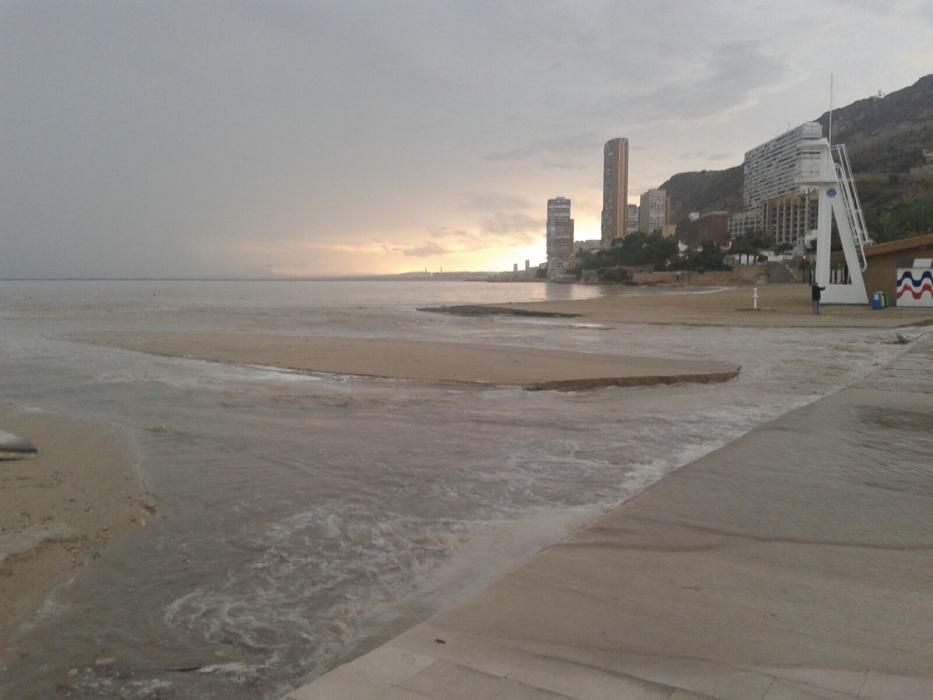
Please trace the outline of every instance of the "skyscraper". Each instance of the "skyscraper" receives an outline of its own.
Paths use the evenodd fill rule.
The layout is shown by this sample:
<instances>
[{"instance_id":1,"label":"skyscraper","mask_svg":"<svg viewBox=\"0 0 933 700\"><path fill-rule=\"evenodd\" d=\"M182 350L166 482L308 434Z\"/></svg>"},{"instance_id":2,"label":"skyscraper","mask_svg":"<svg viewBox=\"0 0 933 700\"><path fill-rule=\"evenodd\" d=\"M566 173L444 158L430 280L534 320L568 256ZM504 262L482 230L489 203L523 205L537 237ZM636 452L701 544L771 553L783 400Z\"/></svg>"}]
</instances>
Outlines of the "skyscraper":
<instances>
[{"instance_id":1,"label":"skyscraper","mask_svg":"<svg viewBox=\"0 0 933 700\"><path fill-rule=\"evenodd\" d=\"M627 138L616 138L605 143L604 150L603 206L601 224L601 239L603 248L608 248L614 239L625 237L627 230L627 204L629 146Z\"/></svg>"},{"instance_id":2,"label":"skyscraper","mask_svg":"<svg viewBox=\"0 0 933 700\"><path fill-rule=\"evenodd\" d=\"M573 243L574 223L571 217L571 200L562 196L547 200L547 216L546 235L548 270L548 279L559 279L566 274L573 261Z\"/></svg>"}]
</instances>

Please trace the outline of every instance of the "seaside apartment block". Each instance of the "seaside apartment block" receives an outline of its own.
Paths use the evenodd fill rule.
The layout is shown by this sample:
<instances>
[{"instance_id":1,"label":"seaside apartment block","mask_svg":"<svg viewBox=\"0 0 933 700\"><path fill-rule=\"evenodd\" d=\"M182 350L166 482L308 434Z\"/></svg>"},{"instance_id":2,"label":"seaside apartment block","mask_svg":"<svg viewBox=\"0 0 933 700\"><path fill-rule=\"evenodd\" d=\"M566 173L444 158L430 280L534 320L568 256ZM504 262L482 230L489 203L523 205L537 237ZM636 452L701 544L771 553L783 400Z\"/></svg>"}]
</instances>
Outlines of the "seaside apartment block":
<instances>
[{"instance_id":1,"label":"seaside apartment block","mask_svg":"<svg viewBox=\"0 0 933 700\"><path fill-rule=\"evenodd\" d=\"M817 190L802 194L793 194L768 200L762 207L762 229L767 236L772 239L775 245L786 243L793 245L810 231L815 230L818 225L819 196Z\"/></svg>"},{"instance_id":2,"label":"seaside apartment block","mask_svg":"<svg viewBox=\"0 0 933 700\"><path fill-rule=\"evenodd\" d=\"M627 200L628 184L629 147L628 139L619 137L606 142L604 149L603 204L601 222L601 235L602 247L606 248L610 247L614 239L623 238L628 233L628 204Z\"/></svg>"},{"instance_id":3,"label":"seaside apartment block","mask_svg":"<svg viewBox=\"0 0 933 700\"><path fill-rule=\"evenodd\" d=\"M573 263L574 247L573 235L574 231L574 222L571 216L571 200L564 197L555 197L547 201L546 243L549 280L559 280L567 276Z\"/></svg>"},{"instance_id":4,"label":"seaside apartment block","mask_svg":"<svg viewBox=\"0 0 933 700\"><path fill-rule=\"evenodd\" d=\"M638 230L645 233L663 232L665 226L669 224L671 205L670 196L662 189L651 189L641 195L638 211Z\"/></svg>"},{"instance_id":5,"label":"seaside apartment block","mask_svg":"<svg viewBox=\"0 0 933 700\"><path fill-rule=\"evenodd\" d=\"M794 243L815 225L815 205L807 190L796 185L797 153L799 144L806 139L821 138L822 126L817 122L806 122L746 152L744 161L743 210L730 218L728 228L731 237L759 231L763 232L777 243Z\"/></svg>"}]
</instances>

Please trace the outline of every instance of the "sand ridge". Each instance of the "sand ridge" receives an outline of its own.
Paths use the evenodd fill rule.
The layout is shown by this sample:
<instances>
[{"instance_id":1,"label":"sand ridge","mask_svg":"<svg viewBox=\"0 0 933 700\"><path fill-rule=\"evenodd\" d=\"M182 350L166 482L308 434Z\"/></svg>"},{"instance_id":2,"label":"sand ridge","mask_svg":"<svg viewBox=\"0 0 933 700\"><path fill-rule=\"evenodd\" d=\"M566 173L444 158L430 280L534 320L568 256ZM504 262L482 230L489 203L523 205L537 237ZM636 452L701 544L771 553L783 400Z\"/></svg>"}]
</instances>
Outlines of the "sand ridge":
<instances>
[{"instance_id":1,"label":"sand ridge","mask_svg":"<svg viewBox=\"0 0 933 700\"><path fill-rule=\"evenodd\" d=\"M589 322L616 325L630 323L673 325L768 327L859 328L894 328L919 325L933 325L933 312L922 309L892 308L873 310L867 305L844 305L824 306L821 315L812 315L809 286L797 284L766 284L758 287L758 311L753 308L754 288L690 289L671 287L664 294L656 290L646 293L636 288L615 288L621 291L590 299L438 307L424 310L474 316L483 315L562 316L578 318Z\"/></svg>"},{"instance_id":2,"label":"sand ridge","mask_svg":"<svg viewBox=\"0 0 933 700\"><path fill-rule=\"evenodd\" d=\"M304 371L433 382L447 382L479 385L520 386L530 390L579 390L610 386L626 386L696 382L721 382L734 378L739 372L738 366L719 362L662 359L500 346L378 338L221 333L113 333L82 336L79 340L125 349L181 357L245 364L256 364Z\"/></svg>"}]
</instances>

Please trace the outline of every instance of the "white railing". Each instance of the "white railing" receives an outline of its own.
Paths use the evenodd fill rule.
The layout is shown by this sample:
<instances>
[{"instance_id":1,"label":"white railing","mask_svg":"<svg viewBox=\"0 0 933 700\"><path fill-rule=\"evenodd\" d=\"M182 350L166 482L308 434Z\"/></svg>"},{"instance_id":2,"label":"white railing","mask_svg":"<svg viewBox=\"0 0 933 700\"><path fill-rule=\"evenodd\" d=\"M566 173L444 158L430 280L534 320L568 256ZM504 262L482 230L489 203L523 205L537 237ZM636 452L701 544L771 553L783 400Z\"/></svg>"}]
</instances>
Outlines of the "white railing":
<instances>
[{"instance_id":1,"label":"white railing","mask_svg":"<svg viewBox=\"0 0 933 700\"><path fill-rule=\"evenodd\" d=\"M838 144L832 147L836 171L847 219L855 241L860 264L863 271L867 268L867 261L864 249L870 242L847 151L845 144Z\"/></svg>"}]
</instances>

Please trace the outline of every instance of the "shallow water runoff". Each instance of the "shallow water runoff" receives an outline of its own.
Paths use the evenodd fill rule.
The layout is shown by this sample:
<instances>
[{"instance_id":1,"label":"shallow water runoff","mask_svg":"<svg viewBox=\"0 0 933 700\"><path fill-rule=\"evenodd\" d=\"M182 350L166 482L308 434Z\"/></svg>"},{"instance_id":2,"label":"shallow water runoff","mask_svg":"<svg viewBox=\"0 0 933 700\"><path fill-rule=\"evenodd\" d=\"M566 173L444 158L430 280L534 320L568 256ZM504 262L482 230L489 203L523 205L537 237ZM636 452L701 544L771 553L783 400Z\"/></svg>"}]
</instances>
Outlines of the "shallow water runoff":
<instances>
[{"instance_id":1,"label":"shallow water runoff","mask_svg":"<svg viewBox=\"0 0 933 700\"><path fill-rule=\"evenodd\" d=\"M273 698L460 599L543 547L677 468L775 417L860 379L901 352L888 331L712 328L633 325L610 328L563 319L467 318L419 312L420 305L587 297L604 293L597 287L451 282L43 282L0 282L0 400L22 411L44 411L114 425L131 442L158 509L146 526L131 532L53 592L33 622L19 630L0 661L0 697L53 697L64 682L76 698ZM93 346L73 340L77 334L118 330L213 331L399 338L724 361L743 365L740 376L729 383L607 389L573 393L523 391L297 373L256 366L228 365Z\"/></svg>"}]
</instances>

